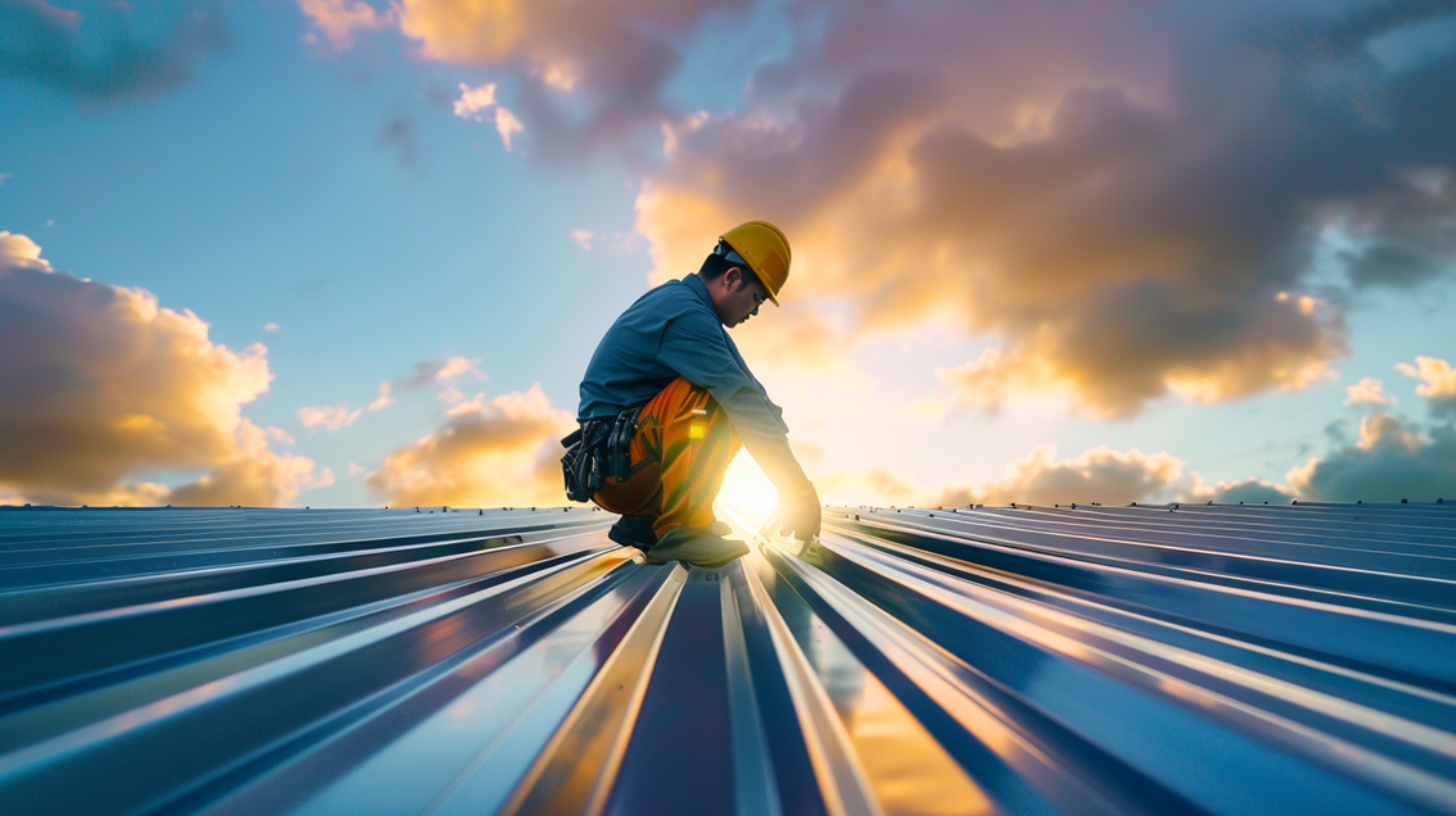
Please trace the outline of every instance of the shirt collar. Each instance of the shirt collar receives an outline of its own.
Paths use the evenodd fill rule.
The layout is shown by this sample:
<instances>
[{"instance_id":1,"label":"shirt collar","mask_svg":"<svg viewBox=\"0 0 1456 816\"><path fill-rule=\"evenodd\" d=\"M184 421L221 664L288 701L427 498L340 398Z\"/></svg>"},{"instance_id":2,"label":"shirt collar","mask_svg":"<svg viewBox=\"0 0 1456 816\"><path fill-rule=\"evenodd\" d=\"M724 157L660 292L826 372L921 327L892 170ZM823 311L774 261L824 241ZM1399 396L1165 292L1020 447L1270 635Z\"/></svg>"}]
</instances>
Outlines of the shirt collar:
<instances>
[{"instance_id":1,"label":"shirt collar","mask_svg":"<svg viewBox=\"0 0 1456 816\"><path fill-rule=\"evenodd\" d=\"M701 301L711 309L713 305L711 297L702 279L697 274L689 274L682 280L698 297Z\"/></svg>"}]
</instances>

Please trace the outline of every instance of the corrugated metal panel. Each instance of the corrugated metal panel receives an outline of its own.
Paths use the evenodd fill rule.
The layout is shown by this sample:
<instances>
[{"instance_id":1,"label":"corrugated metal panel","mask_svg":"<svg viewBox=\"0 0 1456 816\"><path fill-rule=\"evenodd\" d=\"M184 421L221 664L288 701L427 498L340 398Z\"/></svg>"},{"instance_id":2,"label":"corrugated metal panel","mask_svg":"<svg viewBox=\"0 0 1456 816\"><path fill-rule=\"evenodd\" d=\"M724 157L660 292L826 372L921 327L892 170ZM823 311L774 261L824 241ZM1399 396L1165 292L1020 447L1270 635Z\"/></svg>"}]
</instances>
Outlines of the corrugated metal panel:
<instances>
[{"instance_id":1,"label":"corrugated metal panel","mask_svg":"<svg viewBox=\"0 0 1456 816\"><path fill-rule=\"evenodd\" d=\"M760 543L749 557L718 571L644 566L605 539L608 514L558 508L481 511L11 510L0 512L0 810L7 814L482 814L1456 813L1456 506L1295 506L827 511L823 541L806 551Z\"/></svg>"}]
</instances>

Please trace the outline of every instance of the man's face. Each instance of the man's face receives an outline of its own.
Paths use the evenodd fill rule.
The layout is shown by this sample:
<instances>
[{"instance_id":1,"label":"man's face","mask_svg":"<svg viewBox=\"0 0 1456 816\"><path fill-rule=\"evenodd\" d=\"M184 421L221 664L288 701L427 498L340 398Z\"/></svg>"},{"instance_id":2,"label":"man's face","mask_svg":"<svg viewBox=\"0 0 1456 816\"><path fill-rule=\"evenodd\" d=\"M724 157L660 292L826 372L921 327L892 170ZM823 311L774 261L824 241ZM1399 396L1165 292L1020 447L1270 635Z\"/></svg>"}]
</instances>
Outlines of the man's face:
<instances>
[{"instance_id":1,"label":"man's face","mask_svg":"<svg viewBox=\"0 0 1456 816\"><path fill-rule=\"evenodd\" d=\"M757 314L760 305L767 300L767 292L757 280L744 274L742 270L736 267L729 270L714 283L720 284L712 294L716 311L720 321L723 325L730 328L738 325Z\"/></svg>"}]
</instances>

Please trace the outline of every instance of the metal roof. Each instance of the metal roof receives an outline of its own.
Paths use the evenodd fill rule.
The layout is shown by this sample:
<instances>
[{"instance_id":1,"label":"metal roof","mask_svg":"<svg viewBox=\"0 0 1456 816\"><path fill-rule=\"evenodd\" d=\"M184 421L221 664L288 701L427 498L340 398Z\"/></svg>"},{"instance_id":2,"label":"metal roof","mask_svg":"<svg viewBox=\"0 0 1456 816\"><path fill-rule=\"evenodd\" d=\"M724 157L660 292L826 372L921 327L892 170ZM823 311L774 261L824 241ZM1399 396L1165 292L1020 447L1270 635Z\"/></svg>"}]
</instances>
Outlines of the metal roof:
<instances>
[{"instance_id":1,"label":"metal roof","mask_svg":"<svg viewBox=\"0 0 1456 816\"><path fill-rule=\"evenodd\" d=\"M828 510L821 543L808 549L756 541L752 555L718 571L642 565L604 537L612 516L579 508L484 510L9 509L0 512L0 810L7 814L985 814L1456 814L1456 505L1301 505Z\"/></svg>"}]
</instances>

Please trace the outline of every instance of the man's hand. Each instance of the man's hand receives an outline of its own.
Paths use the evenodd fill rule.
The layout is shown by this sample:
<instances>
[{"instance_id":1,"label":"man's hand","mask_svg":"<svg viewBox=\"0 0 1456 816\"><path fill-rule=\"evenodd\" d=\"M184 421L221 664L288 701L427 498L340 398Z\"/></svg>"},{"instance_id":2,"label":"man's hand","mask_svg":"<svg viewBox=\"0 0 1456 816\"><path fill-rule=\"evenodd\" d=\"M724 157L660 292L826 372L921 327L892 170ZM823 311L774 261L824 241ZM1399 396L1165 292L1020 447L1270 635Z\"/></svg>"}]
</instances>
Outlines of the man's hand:
<instances>
[{"instance_id":1,"label":"man's hand","mask_svg":"<svg viewBox=\"0 0 1456 816\"><path fill-rule=\"evenodd\" d=\"M795 537L804 541L809 541L819 534L821 526L821 509L818 496L812 484L806 482L805 487L791 494L781 494L776 508L761 528L760 534L768 536L778 533Z\"/></svg>"}]
</instances>

